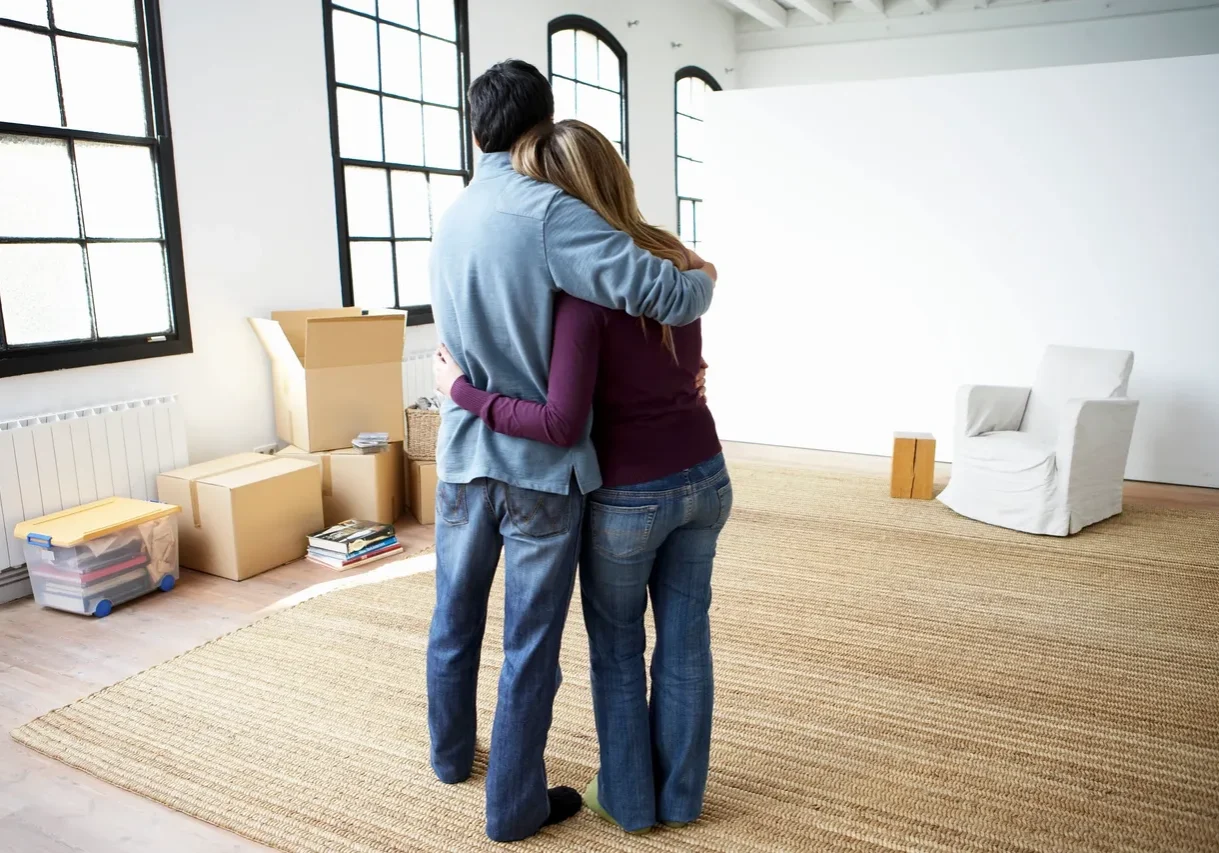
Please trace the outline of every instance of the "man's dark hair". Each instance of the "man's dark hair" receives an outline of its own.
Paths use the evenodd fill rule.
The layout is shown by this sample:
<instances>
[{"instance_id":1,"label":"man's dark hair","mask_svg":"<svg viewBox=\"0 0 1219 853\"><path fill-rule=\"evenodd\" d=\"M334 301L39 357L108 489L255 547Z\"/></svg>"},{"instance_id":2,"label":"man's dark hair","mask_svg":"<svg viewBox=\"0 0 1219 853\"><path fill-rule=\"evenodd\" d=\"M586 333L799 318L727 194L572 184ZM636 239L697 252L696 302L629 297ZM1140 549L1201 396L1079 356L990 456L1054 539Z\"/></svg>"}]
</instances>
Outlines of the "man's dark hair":
<instances>
[{"instance_id":1,"label":"man's dark hair","mask_svg":"<svg viewBox=\"0 0 1219 853\"><path fill-rule=\"evenodd\" d=\"M554 117L554 98L549 82L535 66L520 60L507 60L493 66L475 80L469 89L469 105L471 125L475 139L484 153L508 151L523 134L538 124Z\"/></svg>"}]
</instances>

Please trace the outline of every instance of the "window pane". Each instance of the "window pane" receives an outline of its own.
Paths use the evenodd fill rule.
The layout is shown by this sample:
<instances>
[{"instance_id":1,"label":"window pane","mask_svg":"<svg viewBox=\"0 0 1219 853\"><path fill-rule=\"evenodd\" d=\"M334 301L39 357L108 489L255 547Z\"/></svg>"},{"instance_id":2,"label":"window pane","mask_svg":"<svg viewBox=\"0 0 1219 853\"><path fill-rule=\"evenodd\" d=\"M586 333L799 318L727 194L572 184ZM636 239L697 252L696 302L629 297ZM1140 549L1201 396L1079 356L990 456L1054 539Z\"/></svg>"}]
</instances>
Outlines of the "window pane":
<instances>
[{"instance_id":1,"label":"window pane","mask_svg":"<svg viewBox=\"0 0 1219 853\"><path fill-rule=\"evenodd\" d=\"M0 0L0 18L4 18L44 26L48 25L46 0Z\"/></svg>"},{"instance_id":2,"label":"window pane","mask_svg":"<svg viewBox=\"0 0 1219 853\"><path fill-rule=\"evenodd\" d=\"M701 161L704 157L703 141L704 137L704 124L700 121L686 117L682 115L677 115L677 153L682 156Z\"/></svg>"},{"instance_id":3,"label":"window pane","mask_svg":"<svg viewBox=\"0 0 1219 853\"><path fill-rule=\"evenodd\" d=\"M390 231L387 175L385 170L362 167L347 166L344 171L349 235L355 237L390 237Z\"/></svg>"},{"instance_id":4,"label":"window pane","mask_svg":"<svg viewBox=\"0 0 1219 853\"><path fill-rule=\"evenodd\" d=\"M416 0L379 0L378 14L380 18L415 28L418 28L418 18Z\"/></svg>"},{"instance_id":5,"label":"window pane","mask_svg":"<svg viewBox=\"0 0 1219 853\"><path fill-rule=\"evenodd\" d=\"M385 134L385 159L391 162L413 165L423 165L423 129L421 108L419 104L397 100L392 98L383 98Z\"/></svg>"},{"instance_id":6,"label":"window pane","mask_svg":"<svg viewBox=\"0 0 1219 853\"><path fill-rule=\"evenodd\" d=\"M555 33L551 36L551 73L571 78L575 77L575 30L563 30Z\"/></svg>"},{"instance_id":7,"label":"window pane","mask_svg":"<svg viewBox=\"0 0 1219 853\"><path fill-rule=\"evenodd\" d=\"M555 100L555 120L559 121L577 117L575 94L576 84L568 80L557 78L551 81Z\"/></svg>"},{"instance_id":8,"label":"window pane","mask_svg":"<svg viewBox=\"0 0 1219 853\"><path fill-rule=\"evenodd\" d=\"M579 29L576 33L576 79L584 83L597 84L599 77L598 58L597 49L599 41L593 34Z\"/></svg>"},{"instance_id":9,"label":"window pane","mask_svg":"<svg viewBox=\"0 0 1219 853\"><path fill-rule=\"evenodd\" d=\"M454 0L420 0L420 25L423 32L452 41L456 41L456 17Z\"/></svg>"},{"instance_id":10,"label":"window pane","mask_svg":"<svg viewBox=\"0 0 1219 853\"><path fill-rule=\"evenodd\" d=\"M434 234L444 214L464 189L465 183L462 177L435 174L430 176L432 233Z\"/></svg>"},{"instance_id":11,"label":"window pane","mask_svg":"<svg viewBox=\"0 0 1219 853\"><path fill-rule=\"evenodd\" d=\"M67 141L0 134L0 237L79 237L79 228Z\"/></svg>"},{"instance_id":12,"label":"window pane","mask_svg":"<svg viewBox=\"0 0 1219 853\"><path fill-rule=\"evenodd\" d=\"M685 159L677 159L678 195L699 199L703 198L702 175L702 165Z\"/></svg>"},{"instance_id":13,"label":"window pane","mask_svg":"<svg viewBox=\"0 0 1219 853\"><path fill-rule=\"evenodd\" d=\"M694 239L694 202L683 199L679 201L679 236L684 242L691 243Z\"/></svg>"},{"instance_id":14,"label":"window pane","mask_svg":"<svg viewBox=\"0 0 1219 853\"><path fill-rule=\"evenodd\" d=\"M59 37L57 41L59 60L68 126L74 128L142 136L147 134L143 83L137 48Z\"/></svg>"},{"instance_id":15,"label":"window pane","mask_svg":"<svg viewBox=\"0 0 1219 853\"><path fill-rule=\"evenodd\" d=\"M457 49L454 44L426 37L422 41L423 81L425 101L458 107L458 68Z\"/></svg>"},{"instance_id":16,"label":"window pane","mask_svg":"<svg viewBox=\"0 0 1219 853\"><path fill-rule=\"evenodd\" d=\"M621 96L582 84L577 86L577 114L579 118L598 129L613 142L621 141Z\"/></svg>"},{"instance_id":17,"label":"window pane","mask_svg":"<svg viewBox=\"0 0 1219 853\"><path fill-rule=\"evenodd\" d=\"M395 237L430 237L427 178L423 173L396 171L391 173L392 191L393 224Z\"/></svg>"},{"instance_id":18,"label":"window pane","mask_svg":"<svg viewBox=\"0 0 1219 853\"><path fill-rule=\"evenodd\" d=\"M397 242L396 248L398 275L399 297L401 306L424 305L431 302L429 271L429 259L432 245L430 241Z\"/></svg>"},{"instance_id":19,"label":"window pane","mask_svg":"<svg viewBox=\"0 0 1219 853\"><path fill-rule=\"evenodd\" d=\"M94 307L99 337L164 334L171 331L169 301L163 250L160 243L108 243L89 245L88 250Z\"/></svg>"},{"instance_id":20,"label":"window pane","mask_svg":"<svg viewBox=\"0 0 1219 853\"><path fill-rule=\"evenodd\" d=\"M441 107L425 106L423 110L425 135L425 157L427 166L456 170L462 168L461 155L460 128L459 114L456 110Z\"/></svg>"},{"instance_id":21,"label":"window pane","mask_svg":"<svg viewBox=\"0 0 1219 853\"><path fill-rule=\"evenodd\" d=\"M691 85L694 78L685 77L677 81L676 88L676 108L677 112L689 115L691 112Z\"/></svg>"},{"instance_id":22,"label":"window pane","mask_svg":"<svg viewBox=\"0 0 1219 853\"><path fill-rule=\"evenodd\" d=\"M703 118L705 115L707 94L711 89L704 81L697 79L691 79L691 110L689 114L696 118Z\"/></svg>"},{"instance_id":23,"label":"window pane","mask_svg":"<svg viewBox=\"0 0 1219 853\"><path fill-rule=\"evenodd\" d=\"M389 242L354 242L349 244L354 301L355 305L366 308L395 308L392 249Z\"/></svg>"},{"instance_id":24,"label":"window pane","mask_svg":"<svg viewBox=\"0 0 1219 853\"><path fill-rule=\"evenodd\" d=\"M417 99L421 98L419 43L419 35L389 25L381 25L382 91Z\"/></svg>"},{"instance_id":25,"label":"window pane","mask_svg":"<svg viewBox=\"0 0 1219 853\"><path fill-rule=\"evenodd\" d=\"M333 15L333 32L336 81L377 90L379 84L377 42L377 24L371 20L336 10Z\"/></svg>"},{"instance_id":26,"label":"window pane","mask_svg":"<svg viewBox=\"0 0 1219 853\"><path fill-rule=\"evenodd\" d=\"M383 160L380 118L379 96L338 87L337 91L340 155L345 158L368 160Z\"/></svg>"},{"instance_id":27,"label":"window pane","mask_svg":"<svg viewBox=\"0 0 1219 853\"><path fill-rule=\"evenodd\" d=\"M0 87L0 121L57 127L61 126L53 60L49 37L0 26L0 81L5 81Z\"/></svg>"},{"instance_id":28,"label":"window pane","mask_svg":"<svg viewBox=\"0 0 1219 853\"><path fill-rule=\"evenodd\" d=\"M52 5L57 29L135 42L138 38L134 0L54 0Z\"/></svg>"},{"instance_id":29,"label":"window pane","mask_svg":"<svg viewBox=\"0 0 1219 853\"><path fill-rule=\"evenodd\" d=\"M334 5L343 7L371 15L376 14L376 10L377 0L334 0ZM385 5L385 0L382 0L382 5Z\"/></svg>"},{"instance_id":30,"label":"window pane","mask_svg":"<svg viewBox=\"0 0 1219 853\"><path fill-rule=\"evenodd\" d=\"M610 46L603 42L598 43L599 86L610 89L616 92L620 91L621 76L619 59Z\"/></svg>"},{"instance_id":31,"label":"window pane","mask_svg":"<svg viewBox=\"0 0 1219 853\"><path fill-rule=\"evenodd\" d=\"M83 250L78 244L0 244L0 302L3 306L6 337L9 345L23 345L91 338L92 334L83 262Z\"/></svg>"},{"instance_id":32,"label":"window pane","mask_svg":"<svg viewBox=\"0 0 1219 853\"><path fill-rule=\"evenodd\" d=\"M90 237L161 238L161 221L155 175L150 149L142 146L107 144L77 141L75 148L86 235Z\"/></svg>"}]
</instances>

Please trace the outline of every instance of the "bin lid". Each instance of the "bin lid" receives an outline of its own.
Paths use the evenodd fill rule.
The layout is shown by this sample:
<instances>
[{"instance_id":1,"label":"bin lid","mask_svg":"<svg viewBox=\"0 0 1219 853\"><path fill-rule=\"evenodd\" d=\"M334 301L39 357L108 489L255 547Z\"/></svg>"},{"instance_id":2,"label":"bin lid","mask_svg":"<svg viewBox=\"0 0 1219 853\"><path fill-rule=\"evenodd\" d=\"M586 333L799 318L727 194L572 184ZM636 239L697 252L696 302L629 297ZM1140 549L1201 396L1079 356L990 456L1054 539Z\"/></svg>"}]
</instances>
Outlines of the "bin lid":
<instances>
[{"instance_id":1,"label":"bin lid","mask_svg":"<svg viewBox=\"0 0 1219 853\"><path fill-rule=\"evenodd\" d=\"M19 523L14 529L14 536L23 541L31 541L42 546L69 547L142 523L166 517L180 512L181 508L174 505L150 502L121 497L113 497Z\"/></svg>"}]
</instances>

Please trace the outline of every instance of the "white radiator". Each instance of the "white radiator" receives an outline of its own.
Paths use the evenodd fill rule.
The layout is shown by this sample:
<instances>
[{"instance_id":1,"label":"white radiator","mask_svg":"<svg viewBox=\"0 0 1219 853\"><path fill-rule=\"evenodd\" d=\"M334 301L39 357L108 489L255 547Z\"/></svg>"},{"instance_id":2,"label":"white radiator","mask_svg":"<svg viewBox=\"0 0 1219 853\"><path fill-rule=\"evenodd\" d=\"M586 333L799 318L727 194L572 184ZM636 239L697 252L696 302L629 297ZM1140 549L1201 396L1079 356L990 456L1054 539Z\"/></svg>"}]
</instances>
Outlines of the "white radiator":
<instances>
[{"instance_id":1,"label":"white radiator","mask_svg":"<svg viewBox=\"0 0 1219 853\"><path fill-rule=\"evenodd\" d=\"M404 355L403 371L404 383L403 392L404 402L407 407L412 406L421 396L434 396L435 383L433 377L432 358L433 350L428 349L408 353Z\"/></svg>"},{"instance_id":2,"label":"white radiator","mask_svg":"<svg viewBox=\"0 0 1219 853\"><path fill-rule=\"evenodd\" d=\"M175 395L127 402L0 422L0 518L4 524L0 542L0 603L30 593L21 544L12 535L13 528L22 521L115 495L155 501L157 473L189 465L183 413Z\"/></svg>"}]
</instances>

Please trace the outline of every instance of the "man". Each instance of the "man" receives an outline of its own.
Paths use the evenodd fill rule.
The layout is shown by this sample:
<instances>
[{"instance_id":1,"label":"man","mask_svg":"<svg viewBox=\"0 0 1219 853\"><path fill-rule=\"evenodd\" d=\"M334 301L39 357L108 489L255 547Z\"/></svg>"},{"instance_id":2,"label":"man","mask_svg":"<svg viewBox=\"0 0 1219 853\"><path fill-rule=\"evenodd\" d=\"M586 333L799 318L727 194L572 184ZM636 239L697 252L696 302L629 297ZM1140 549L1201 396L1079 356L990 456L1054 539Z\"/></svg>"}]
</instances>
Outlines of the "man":
<instances>
[{"instance_id":1,"label":"man","mask_svg":"<svg viewBox=\"0 0 1219 853\"><path fill-rule=\"evenodd\" d=\"M502 548L506 554L504 652L486 784L486 833L496 841L517 841L579 812L582 797L571 787L548 788L543 757L559 681L558 656L575 575L585 494L600 486L600 474L588 433L572 448L560 448L494 434L476 417L447 402L438 442L439 484L436 501L437 599L429 638L427 669L432 768L442 782L454 784L468 779L474 761L477 677L490 588ZM690 323L710 307L715 268L685 272L639 248L582 203L551 186L514 173L508 152L522 134L553 117L553 96L547 79L528 62L508 61L488 69L469 89L471 129L482 152L472 183L454 203L436 232L431 263L433 306L440 337L477 388L544 402L546 395L555 293L560 289L585 300L678 326Z\"/></svg>"}]
</instances>

